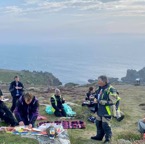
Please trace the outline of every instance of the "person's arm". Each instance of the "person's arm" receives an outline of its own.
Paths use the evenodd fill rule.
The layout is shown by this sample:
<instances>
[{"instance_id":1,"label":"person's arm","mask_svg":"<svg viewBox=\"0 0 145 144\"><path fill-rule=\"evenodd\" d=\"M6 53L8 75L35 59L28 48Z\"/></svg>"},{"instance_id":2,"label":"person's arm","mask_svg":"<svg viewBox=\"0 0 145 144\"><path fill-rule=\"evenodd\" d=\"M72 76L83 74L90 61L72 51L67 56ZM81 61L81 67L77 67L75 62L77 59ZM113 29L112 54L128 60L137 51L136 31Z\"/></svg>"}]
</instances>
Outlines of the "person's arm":
<instances>
[{"instance_id":1,"label":"person's arm","mask_svg":"<svg viewBox=\"0 0 145 144\"><path fill-rule=\"evenodd\" d=\"M24 87L22 83L20 81L19 83L19 89L23 91Z\"/></svg>"},{"instance_id":2,"label":"person's arm","mask_svg":"<svg viewBox=\"0 0 145 144\"><path fill-rule=\"evenodd\" d=\"M102 105L109 105L107 106L115 105L117 101L117 95L118 97L116 89L112 88L111 87L108 93L108 100L101 100L98 102Z\"/></svg>"},{"instance_id":3,"label":"person's arm","mask_svg":"<svg viewBox=\"0 0 145 144\"><path fill-rule=\"evenodd\" d=\"M115 105L118 99L118 97L117 90L114 88L110 88L109 96L110 104Z\"/></svg>"},{"instance_id":4,"label":"person's arm","mask_svg":"<svg viewBox=\"0 0 145 144\"><path fill-rule=\"evenodd\" d=\"M90 97L90 93L88 91L86 94L86 100L89 100Z\"/></svg>"},{"instance_id":5,"label":"person's arm","mask_svg":"<svg viewBox=\"0 0 145 144\"><path fill-rule=\"evenodd\" d=\"M2 90L0 88L0 96L3 96Z\"/></svg>"},{"instance_id":6,"label":"person's arm","mask_svg":"<svg viewBox=\"0 0 145 144\"><path fill-rule=\"evenodd\" d=\"M15 88L13 83L14 82L10 83L9 91L12 92L16 89Z\"/></svg>"},{"instance_id":7,"label":"person's arm","mask_svg":"<svg viewBox=\"0 0 145 144\"><path fill-rule=\"evenodd\" d=\"M38 99L33 106L32 111L32 117L31 115L29 124L32 124L32 126L35 122L39 114L39 104Z\"/></svg>"},{"instance_id":8,"label":"person's arm","mask_svg":"<svg viewBox=\"0 0 145 144\"><path fill-rule=\"evenodd\" d=\"M65 103L65 99L63 97L61 98L62 104Z\"/></svg>"},{"instance_id":9,"label":"person's arm","mask_svg":"<svg viewBox=\"0 0 145 144\"><path fill-rule=\"evenodd\" d=\"M52 107L56 110L59 111L59 108L55 105L55 101L53 97L51 97L51 101L50 99Z\"/></svg>"}]
</instances>

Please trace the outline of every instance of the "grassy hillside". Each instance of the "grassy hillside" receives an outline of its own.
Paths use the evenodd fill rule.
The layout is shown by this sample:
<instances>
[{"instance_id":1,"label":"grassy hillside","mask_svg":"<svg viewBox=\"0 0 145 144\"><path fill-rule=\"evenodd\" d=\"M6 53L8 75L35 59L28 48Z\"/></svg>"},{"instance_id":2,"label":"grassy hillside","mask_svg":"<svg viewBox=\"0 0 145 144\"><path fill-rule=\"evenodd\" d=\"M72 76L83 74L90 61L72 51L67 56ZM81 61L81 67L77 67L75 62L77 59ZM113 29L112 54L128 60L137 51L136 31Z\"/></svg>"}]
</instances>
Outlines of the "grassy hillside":
<instances>
[{"instance_id":1,"label":"grassy hillside","mask_svg":"<svg viewBox=\"0 0 145 144\"><path fill-rule=\"evenodd\" d=\"M20 80L25 84L34 85L44 85L57 86L62 84L59 80L50 73L48 72L40 72L34 71L32 72L24 70L20 71L6 70L4 70L0 69L0 83L5 83L9 84L13 79L15 75L19 75L20 76Z\"/></svg>"},{"instance_id":2,"label":"grassy hillside","mask_svg":"<svg viewBox=\"0 0 145 144\"><path fill-rule=\"evenodd\" d=\"M120 97L122 98L121 103L121 109L125 114L125 118L122 122L118 122L114 119L112 119L112 124L111 122L113 133L112 144L118 144L117 140L120 139L124 139L134 141L137 139L140 139L140 135L141 136L137 130L137 124L138 120L144 117L145 117L145 110L144 112L145 106L145 90L144 92L145 87L143 86L123 85L114 85L118 90L120 93ZM90 137L96 134L96 128L94 124L87 121L87 117L91 114L86 107L81 107L81 104L88 87L75 87L77 88L73 88L65 89L67 88L62 88L62 94L66 100L73 103L78 104L71 107L78 113L75 119L85 120L86 124L86 129L81 129L83 130L77 129L78 130L72 129L68 130L68 131L70 138L72 144L102 144L102 142L98 142L96 141L90 140ZM23 139L17 136L8 135L4 133L3 133L1 134L0 135L0 144L18 144L23 142ZM49 99L52 94L52 90L48 93L42 93L37 92L33 93L39 98L40 103L49 103ZM48 117L49 121L54 120L59 120L56 117L47 115L44 110L45 110L45 106L41 106L40 109L40 113ZM31 144L35 143L35 140L27 139L25 139L25 144L27 143ZM13 142L14 138L18 142L16 143ZM142 106L139 105L142 104Z\"/></svg>"}]
</instances>

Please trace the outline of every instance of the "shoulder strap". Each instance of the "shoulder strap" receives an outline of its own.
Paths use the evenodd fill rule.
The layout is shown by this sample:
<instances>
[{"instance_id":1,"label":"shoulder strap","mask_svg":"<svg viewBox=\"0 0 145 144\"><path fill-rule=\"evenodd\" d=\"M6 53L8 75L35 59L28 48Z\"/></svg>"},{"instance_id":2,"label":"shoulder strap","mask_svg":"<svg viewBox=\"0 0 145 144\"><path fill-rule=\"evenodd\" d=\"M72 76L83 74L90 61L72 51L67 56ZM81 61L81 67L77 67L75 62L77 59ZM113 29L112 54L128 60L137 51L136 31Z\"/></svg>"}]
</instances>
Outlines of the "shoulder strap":
<instances>
[{"instance_id":1,"label":"shoulder strap","mask_svg":"<svg viewBox=\"0 0 145 144\"><path fill-rule=\"evenodd\" d=\"M54 96L50 96L55 100L55 104L57 107L57 101L55 95L52 95Z\"/></svg>"}]
</instances>

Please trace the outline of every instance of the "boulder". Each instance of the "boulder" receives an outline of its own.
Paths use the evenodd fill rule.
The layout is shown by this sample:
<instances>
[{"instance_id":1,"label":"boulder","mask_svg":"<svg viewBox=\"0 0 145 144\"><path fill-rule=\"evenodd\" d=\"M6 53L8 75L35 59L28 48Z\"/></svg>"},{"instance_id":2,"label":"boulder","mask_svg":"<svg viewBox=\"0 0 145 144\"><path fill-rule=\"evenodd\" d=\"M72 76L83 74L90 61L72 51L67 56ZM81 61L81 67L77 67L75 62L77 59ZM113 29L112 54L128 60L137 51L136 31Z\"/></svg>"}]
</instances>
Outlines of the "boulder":
<instances>
[{"instance_id":1,"label":"boulder","mask_svg":"<svg viewBox=\"0 0 145 144\"><path fill-rule=\"evenodd\" d=\"M69 82L71 83L67 83L63 86L69 88L75 87L80 85L79 84L73 83Z\"/></svg>"},{"instance_id":2,"label":"boulder","mask_svg":"<svg viewBox=\"0 0 145 144\"><path fill-rule=\"evenodd\" d=\"M126 76L121 78L122 81L128 83L134 83L138 80L139 80L143 83L145 83L145 66L144 68L138 71L132 69L128 69L127 72Z\"/></svg>"}]
</instances>

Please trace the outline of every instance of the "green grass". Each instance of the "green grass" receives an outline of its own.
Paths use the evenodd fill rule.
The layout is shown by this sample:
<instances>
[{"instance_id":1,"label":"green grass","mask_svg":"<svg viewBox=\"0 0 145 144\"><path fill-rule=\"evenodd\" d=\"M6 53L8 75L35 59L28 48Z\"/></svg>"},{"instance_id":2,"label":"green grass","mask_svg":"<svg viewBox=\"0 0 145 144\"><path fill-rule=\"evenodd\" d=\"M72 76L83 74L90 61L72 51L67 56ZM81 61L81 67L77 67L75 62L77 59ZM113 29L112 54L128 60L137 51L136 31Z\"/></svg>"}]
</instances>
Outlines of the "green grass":
<instances>
[{"instance_id":1,"label":"green grass","mask_svg":"<svg viewBox=\"0 0 145 144\"><path fill-rule=\"evenodd\" d=\"M33 139L27 138L23 138L19 136L15 135L8 134L2 133L0 133L0 144L38 144L38 141Z\"/></svg>"},{"instance_id":2,"label":"green grass","mask_svg":"<svg viewBox=\"0 0 145 144\"><path fill-rule=\"evenodd\" d=\"M122 122L118 122L114 119L113 118L111 123L113 134L112 140L112 144L118 144L117 141L119 139L123 139L133 141L140 139L141 139L141 135L140 134L137 130L137 123L139 119L143 118L144 114L144 110L142 110L143 106L138 106L142 103L145 103L145 99L144 92L145 87L143 86L139 87L131 86L128 89L128 85L116 85L117 88L120 93L121 99L122 97L121 104L121 109L125 114L125 118ZM87 121L88 116L90 116L90 113L86 107L81 107L81 103L84 96L83 94L85 89L80 87L79 89L78 87L76 93L72 92L71 93L64 91L63 92L64 95L66 100L79 104L80 106L72 106L73 110L77 112L77 115L75 119L77 119L82 120L86 122L86 129L69 129L68 132L70 138L71 144L102 144L102 142L97 142L90 139L90 137L95 135L96 133L96 129L95 124L91 123ZM20 144L25 143L33 144L33 143L37 144L35 140L28 139L13 135L2 133L0 133L0 144ZM50 121L58 120L60 118L57 118L53 115L47 115L45 112L45 106L40 106L40 114L45 116L49 119L47 120ZM79 94L79 99L75 100L74 100L72 96L77 94L77 91L82 91L82 88L83 90L82 94L83 95ZM39 98L43 95L39 94L38 96ZM49 94L48 98L53 94ZM24 139L25 139L25 141L24 143ZM86 90L87 92L87 87Z\"/></svg>"},{"instance_id":3,"label":"green grass","mask_svg":"<svg viewBox=\"0 0 145 144\"><path fill-rule=\"evenodd\" d=\"M18 71L8 70L4 70L0 69L0 83L5 83L9 84L12 80L13 81L14 76L18 75L20 77L20 81L22 81L24 85L25 84L32 85L33 87L33 85L37 86L37 85L41 86L39 85L43 85L47 86L45 85L54 86L61 85L61 83L58 79L54 77L52 73L47 72L43 72L33 71L33 72L26 70Z\"/></svg>"}]
</instances>

